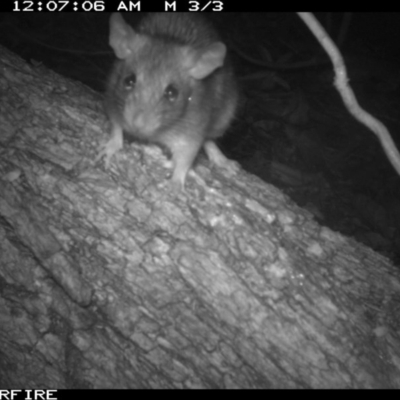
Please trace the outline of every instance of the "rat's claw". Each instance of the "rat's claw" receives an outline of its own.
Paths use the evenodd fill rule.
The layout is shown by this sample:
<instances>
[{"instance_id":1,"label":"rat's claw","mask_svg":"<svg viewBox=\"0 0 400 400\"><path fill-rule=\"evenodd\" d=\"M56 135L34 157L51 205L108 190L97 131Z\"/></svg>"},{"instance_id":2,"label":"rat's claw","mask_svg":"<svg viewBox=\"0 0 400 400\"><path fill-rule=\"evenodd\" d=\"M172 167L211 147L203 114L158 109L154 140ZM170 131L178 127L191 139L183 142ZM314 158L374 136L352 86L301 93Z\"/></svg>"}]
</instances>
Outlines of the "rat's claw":
<instances>
[{"instance_id":1,"label":"rat's claw","mask_svg":"<svg viewBox=\"0 0 400 400\"><path fill-rule=\"evenodd\" d=\"M119 151L123 147L123 143L122 130L118 129L115 129L112 136L110 140L106 143L101 144L98 149L98 154L95 159L96 163L104 157L106 170L108 169L111 161L112 156Z\"/></svg>"}]
</instances>

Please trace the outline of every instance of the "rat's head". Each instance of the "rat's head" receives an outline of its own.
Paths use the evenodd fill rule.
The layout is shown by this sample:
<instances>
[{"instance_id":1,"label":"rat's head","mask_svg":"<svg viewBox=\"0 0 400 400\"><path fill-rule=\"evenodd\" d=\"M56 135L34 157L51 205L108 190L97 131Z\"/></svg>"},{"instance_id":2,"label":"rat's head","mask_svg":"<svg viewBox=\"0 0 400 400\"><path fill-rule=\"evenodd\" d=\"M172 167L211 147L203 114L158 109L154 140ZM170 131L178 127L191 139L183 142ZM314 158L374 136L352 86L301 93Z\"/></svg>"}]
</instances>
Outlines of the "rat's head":
<instances>
[{"instance_id":1,"label":"rat's head","mask_svg":"<svg viewBox=\"0 0 400 400\"><path fill-rule=\"evenodd\" d=\"M226 46L220 42L214 42L206 46L198 47L191 46L176 42L168 38L153 36L137 32L124 21L120 14L112 14L110 21L110 44L119 60L112 79L113 91L118 97L125 128L138 136L149 139L154 137L180 121L184 120L190 107L195 107L200 102L195 99L206 92L203 86L206 79L217 69L223 65L226 53Z\"/></svg>"}]
</instances>

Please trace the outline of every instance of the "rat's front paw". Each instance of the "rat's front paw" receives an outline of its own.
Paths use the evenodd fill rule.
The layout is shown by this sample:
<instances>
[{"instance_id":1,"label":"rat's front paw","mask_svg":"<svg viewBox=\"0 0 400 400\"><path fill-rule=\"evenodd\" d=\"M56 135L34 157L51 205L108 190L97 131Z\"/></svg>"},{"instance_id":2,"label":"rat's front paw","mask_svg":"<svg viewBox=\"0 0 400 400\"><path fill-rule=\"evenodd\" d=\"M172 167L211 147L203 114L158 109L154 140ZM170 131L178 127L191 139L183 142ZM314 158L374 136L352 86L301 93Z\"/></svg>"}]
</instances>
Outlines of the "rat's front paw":
<instances>
[{"instance_id":1,"label":"rat's front paw","mask_svg":"<svg viewBox=\"0 0 400 400\"><path fill-rule=\"evenodd\" d=\"M95 163L99 162L104 156L104 160L106 169L108 169L111 161L112 156L119 151L123 147L123 143L118 136L114 136L106 143L101 144L98 149L98 154L95 159Z\"/></svg>"}]
</instances>

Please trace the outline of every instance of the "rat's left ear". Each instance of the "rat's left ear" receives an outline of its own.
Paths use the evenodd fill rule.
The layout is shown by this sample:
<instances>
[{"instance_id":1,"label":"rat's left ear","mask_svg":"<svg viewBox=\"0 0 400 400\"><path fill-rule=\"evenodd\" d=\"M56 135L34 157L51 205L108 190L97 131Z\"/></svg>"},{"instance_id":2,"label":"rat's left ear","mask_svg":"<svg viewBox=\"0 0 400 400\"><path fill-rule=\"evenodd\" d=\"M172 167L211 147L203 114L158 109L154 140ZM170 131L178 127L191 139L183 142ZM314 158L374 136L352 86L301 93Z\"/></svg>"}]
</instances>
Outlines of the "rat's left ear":
<instances>
[{"instance_id":1,"label":"rat's left ear","mask_svg":"<svg viewBox=\"0 0 400 400\"><path fill-rule=\"evenodd\" d=\"M184 58L185 58L184 62L188 70L190 76L191 76L195 79L202 79L206 77L223 65L226 55L227 50L225 45L221 42L214 42L208 46L204 49L198 50L188 49L185 51Z\"/></svg>"}]
</instances>

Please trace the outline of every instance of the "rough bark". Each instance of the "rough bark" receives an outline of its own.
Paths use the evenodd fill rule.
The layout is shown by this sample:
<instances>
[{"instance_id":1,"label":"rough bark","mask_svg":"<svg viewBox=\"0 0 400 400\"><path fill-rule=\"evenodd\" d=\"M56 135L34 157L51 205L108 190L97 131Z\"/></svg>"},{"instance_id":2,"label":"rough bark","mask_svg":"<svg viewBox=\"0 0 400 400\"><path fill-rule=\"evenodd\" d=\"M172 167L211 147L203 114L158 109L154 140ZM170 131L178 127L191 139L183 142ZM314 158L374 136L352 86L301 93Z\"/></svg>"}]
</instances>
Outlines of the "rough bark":
<instances>
[{"instance_id":1,"label":"rough bark","mask_svg":"<svg viewBox=\"0 0 400 400\"><path fill-rule=\"evenodd\" d=\"M385 259L364 246L318 225L307 212L298 208L275 188L242 171L232 174L214 167L204 158L189 175L186 193L177 194L170 191L168 160L157 147L138 144L127 145L115 158L110 171L93 163L97 147L108 135L99 95L40 66L29 65L6 50L0 50L0 387L27 388L199 388L226 387L289 388L400 387L399 307L400 301L399 271Z\"/></svg>"}]
</instances>

